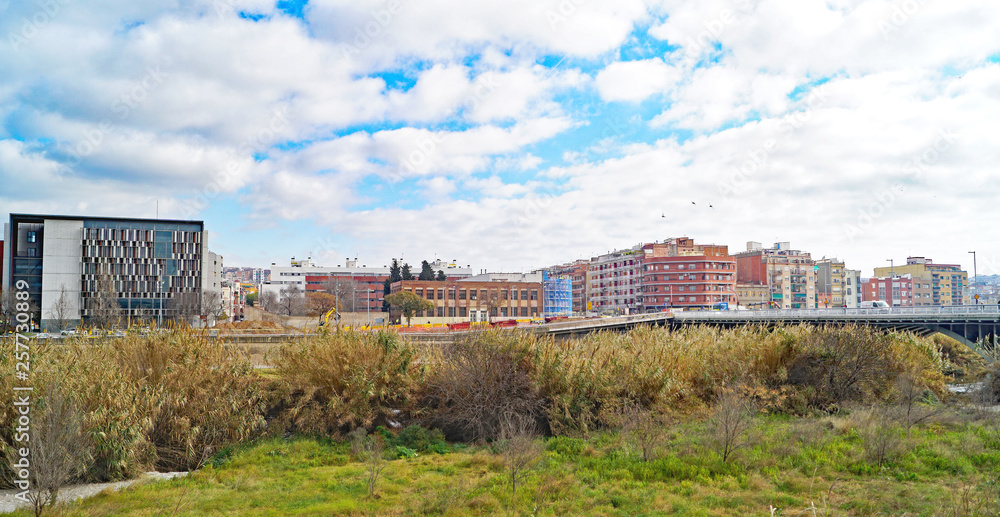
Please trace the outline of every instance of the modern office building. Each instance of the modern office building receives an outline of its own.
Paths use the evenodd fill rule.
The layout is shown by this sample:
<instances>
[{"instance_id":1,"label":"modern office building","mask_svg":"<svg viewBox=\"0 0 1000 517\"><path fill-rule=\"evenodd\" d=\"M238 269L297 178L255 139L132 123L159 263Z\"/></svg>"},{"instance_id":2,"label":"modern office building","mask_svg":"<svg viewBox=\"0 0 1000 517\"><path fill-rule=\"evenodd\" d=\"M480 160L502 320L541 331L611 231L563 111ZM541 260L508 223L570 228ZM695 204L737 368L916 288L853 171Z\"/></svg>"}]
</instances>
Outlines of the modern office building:
<instances>
[{"instance_id":1,"label":"modern office building","mask_svg":"<svg viewBox=\"0 0 1000 517\"><path fill-rule=\"evenodd\" d=\"M101 284L111 291L120 306L123 323L137 319L161 322L188 313L175 301L183 298L200 301L207 290L221 281L221 257L214 256L207 250L207 235L202 221L85 217L54 215L11 214L8 222L4 225L3 284L9 286L20 280L25 280L34 308L33 320L39 329L51 329L58 320L66 327L88 322L93 318Z\"/></svg>"},{"instance_id":2,"label":"modern office building","mask_svg":"<svg viewBox=\"0 0 1000 517\"><path fill-rule=\"evenodd\" d=\"M741 284L762 285L768 287L771 300L780 308L789 309L816 308L816 282L815 263L808 252L790 249L789 242L778 242L771 248L763 248L760 242L747 242L747 251L736 254L737 270L737 282Z\"/></svg>"},{"instance_id":3,"label":"modern office building","mask_svg":"<svg viewBox=\"0 0 1000 517\"><path fill-rule=\"evenodd\" d=\"M711 244L696 244L691 238L681 237L644 245L641 263L641 294L639 298L639 307L641 312L654 312L674 308L710 308L720 303L736 306L737 301L736 284L736 262L728 253L728 246Z\"/></svg>"},{"instance_id":4,"label":"modern office building","mask_svg":"<svg viewBox=\"0 0 1000 517\"><path fill-rule=\"evenodd\" d=\"M957 264L936 264L930 259L923 257L908 257L904 265L889 264L890 266L874 268L874 277L887 277L909 274L915 284L919 283L921 287L920 293L926 292L925 286L929 287L931 296L929 304L922 297L915 301L922 305L961 305L967 302L966 298L968 283L968 274Z\"/></svg>"}]
</instances>

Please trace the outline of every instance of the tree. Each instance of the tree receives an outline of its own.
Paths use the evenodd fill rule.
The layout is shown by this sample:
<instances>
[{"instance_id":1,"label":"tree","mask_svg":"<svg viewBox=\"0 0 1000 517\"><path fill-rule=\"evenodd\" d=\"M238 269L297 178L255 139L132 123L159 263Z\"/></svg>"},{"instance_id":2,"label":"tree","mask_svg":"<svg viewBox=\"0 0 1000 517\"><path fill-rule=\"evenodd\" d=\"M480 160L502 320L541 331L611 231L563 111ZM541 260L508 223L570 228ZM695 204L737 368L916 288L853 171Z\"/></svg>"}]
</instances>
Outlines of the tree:
<instances>
[{"instance_id":1,"label":"tree","mask_svg":"<svg viewBox=\"0 0 1000 517\"><path fill-rule=\"evenodd\" d=\"M425 281L433 281L435 278L435 274L428 261L423 260L421 264L421 271L418 277L418 280Z\"/></svg>"},{"instance_id":2,"label":"tree","mask_svg":"<svg viewBox=\"0 0 1000 517\"><path fill-rule=\"evenodd\" d=\"M359 290L359 283L349 278L332 277L325 280L321 286L324 292L334 297L338 308L343 311L355 312Z\"/></svg>"},{"instance_id":3,"label":"tree","mask_svg":"<svg viewBox=\"0 0 1000 517\"><path fill-rule=\"evenodd\" d=\"M278 308L278 295L273 291L265 291L259 295L259 302L260 306L264 311L271 312L277 312Z\"/></svg>"},{"instance_id":4,"label":"tree","mask_svg":"<svg viewBox=\"0 0 1000 517\"><path fill-rule=\"evenodd\" d=\"M277 305L279 311L289 316L299 315L303 312L304 306L304 298L301 289L295 284L291 284L281 289Z\"/></svg>"},{"instance_id":5,"label":"tree","mask_svg":"<svg viewBox=\"0 0 1000 517\"><path fill-rule=\"evenodd\" d=\"M430 310L434 310L434 304L430 301L422 298L408 291L401 291L389 295L384 298L390 305L390 306L400 312L407 320L407 326L409 326L412 316L417 312Z\"/></svg>"},{"instance_id":6,"label":"tree","mask_svg":"<svg viewBox=\"0 0 1000 517\"><path fill-rule=\"evenodd\" d=\"M438 270L436 280L439 281L445 281L448 279L447 278L443 270Z\"/></svg>"},{"instance_id":7,"label":"tree","mask_svg":"<svg viewBox=\"0 0 1000 517\"><path fill-rule=\"evenodd\" d=\"M181 292L173 294L168 303L168 307L172 312L176 322L186 324L190 324L192 319L196 318L202 314L203 300L199 293L193 292Z\"/></svg>"},{"instance_id":8,"label":"tree","mask_svg":"<svg viewBox=\"0 0 1000 517\"><path fill-rule=\"evenodd\" d=\"M502 297L499 290L495 289L490 289L485 299L481 301L487 308L488 322L492 323L493 318L498 312L498 308L507 305L507 299Z\"/></svg>"},{"instance_id":9,"label":"tree","mask_svg":"<svg viewBox=\"0 0 1000 517\"><path fill-rule=\"evenodd\" d=\"M401 280L413 280L415 279L411 272L411 268L409 264L404 263L401 270Z\"/></svg>"},{"instance_id":10,"label":"tree","mask_svg":"<svg viewBox=\"0 0 1000 517\"><path fill-rule=\"evenodd\" d=\"M389 277L383 282L383 299L382 312L390 312L390 304L385 300L385 296L391 295L391 284L398 281L402 280L401 268L397 259L393 259L391 264Z\"/></svg>"},{"instance_id":11,"label":"tree","mask_svg":"<svg viewBox=\"0 0 1000 517\"><path fill-rule=\"evenodd\" d=\"M16 315L16 291L9 287L3 287L0 291L0 332L6 331L7 328L13 326L13 322Z\"/></svg>"},{"instance_id":12,"label":"tree","mask_svg":"<svg viewBox=\"0 0 1000 517\"><path fill-rule=\"evenodd\" d=\"M228 319L227 311L229 308L229 304L223 293L218 291L208 291L205 295L205 301L203 307L204 315L213 317L216 322L220 320L224 320Z\"/></svg>"},{"instance_id":13,"label":"tree","mask_svg":"<svg viewBox=\"0 0 1000 517\"><path fill-rule=\"evenodd\" d=\"M259 293L255 292L251 292L245 296L245 300L248 306L255 306L256 303L259 297Z\"/></svg>"},{"instance_id":14,"label":"tree","mask_svg":"<svg viewBox=\"0 0 1000 517\"><path fill-rule=\"evenodd\" d=\"M96 327L103 329L113 328L120 323L122 311L113 280L105 264L97 276L95 292L90 299L90 323Z\"/></svg>"},{"instance_id":15,"label":"tree","mask_svg":"<svg viewBox=\"0 0 1000 517\"><path fill-rule=\"evenodd\" d=\"M322 315L334 308L340 308L334 295L324 292L311 292L306 294L306 308L309 315L317 316Z\"/></svg>"},{"instance_id":16,"label":"tree","mask_svg":"<svg viewBox=\"0 0 1000 517\"><path fill-rule=\"evenodd\" d=\"M64 284L61 287L60 295L51 307L48 315L50 319L54 321L57 330L63 330L72 312L72 302Z\"/></svg>"}]
</instances>

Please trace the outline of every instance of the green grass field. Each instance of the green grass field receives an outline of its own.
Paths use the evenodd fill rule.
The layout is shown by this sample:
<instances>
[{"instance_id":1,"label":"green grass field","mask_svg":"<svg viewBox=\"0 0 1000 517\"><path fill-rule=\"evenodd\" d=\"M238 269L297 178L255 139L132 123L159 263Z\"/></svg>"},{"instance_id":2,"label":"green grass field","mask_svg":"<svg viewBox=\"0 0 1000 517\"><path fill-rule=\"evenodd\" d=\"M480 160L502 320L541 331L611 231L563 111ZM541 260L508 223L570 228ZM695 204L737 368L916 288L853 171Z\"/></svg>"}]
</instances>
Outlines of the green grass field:
<instances>
[{"instance_id":1,"label":"green grass field","mask_svg":"<svg viewBox=\"0 0 1000 517\"><path fill-rule=\"evenodd\" d=\"M859 413L841 417L805 418L758 416L736 456L727 463L712 449L708 420L696 419L668 427L652 461L645 461L630 436L616 433L596 434L586 439L561 437L538 439L539 462L530 470L512 501L506 459L489 445L437 447L440 452L416 453L388 445L390 457L373 497L368 494L365 463L354 458L349 443L309 438L269 439L227 449L190 477L142 485L53 509L55 515L702 515L936 515L945 516L1000 515L1000 439L995 422L953 412L913 428L909 436L898 426L888 426L897 443L881 468L867 456Z\"/></svg>"}]
</instances>

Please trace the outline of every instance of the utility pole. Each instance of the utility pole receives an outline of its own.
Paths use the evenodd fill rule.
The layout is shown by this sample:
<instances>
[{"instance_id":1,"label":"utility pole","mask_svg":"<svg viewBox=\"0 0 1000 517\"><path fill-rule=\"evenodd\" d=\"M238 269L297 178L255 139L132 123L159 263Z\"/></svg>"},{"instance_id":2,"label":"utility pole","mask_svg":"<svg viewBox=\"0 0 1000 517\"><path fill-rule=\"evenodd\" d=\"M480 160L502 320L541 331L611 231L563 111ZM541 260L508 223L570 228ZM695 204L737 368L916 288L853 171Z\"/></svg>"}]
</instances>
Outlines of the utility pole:
<instances>
[{"instance_id":1,"label":"utility pole","mask_svg":"<svg viewBox=\"0 0 1000 517\"><path fill-rule=\"evenodd\" d=\"M976 251L968 251L973 255L974 265L974 274L973 289L975 301L975 305L979 303L978 296L977 281L976 258Z\"/></svg>"}]
</instances>

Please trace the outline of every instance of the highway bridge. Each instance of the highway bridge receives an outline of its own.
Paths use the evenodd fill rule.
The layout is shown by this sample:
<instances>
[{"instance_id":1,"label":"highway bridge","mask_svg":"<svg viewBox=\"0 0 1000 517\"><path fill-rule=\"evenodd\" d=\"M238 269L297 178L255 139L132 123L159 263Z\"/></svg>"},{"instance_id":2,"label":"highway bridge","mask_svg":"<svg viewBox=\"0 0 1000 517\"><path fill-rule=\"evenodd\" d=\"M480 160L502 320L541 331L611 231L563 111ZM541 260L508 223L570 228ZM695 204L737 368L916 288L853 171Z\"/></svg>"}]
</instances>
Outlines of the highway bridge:
<instances>
[{"instance_id":1,"label":"highway bridge","mask_svg":"<svg viewBox=\"0 0 1000 517\"><path fill-rule=\"evenodd\" d=\"M783 309L716 311L678 311L609 318L598 318L546 325L543 332L556 337L577 336L600 330L623 331L641 325L667 326L694 325L698 324L733 327L749 324L775 325L782 324L793 325L797 324L832 325L854 324L874 326L879 328L910 331L923 336L940 333L958 340L990 361L999 339L1000 327L1000 306L993 305L872 308L850 308L787 310Z\"/></svg>"}]
</instances>

